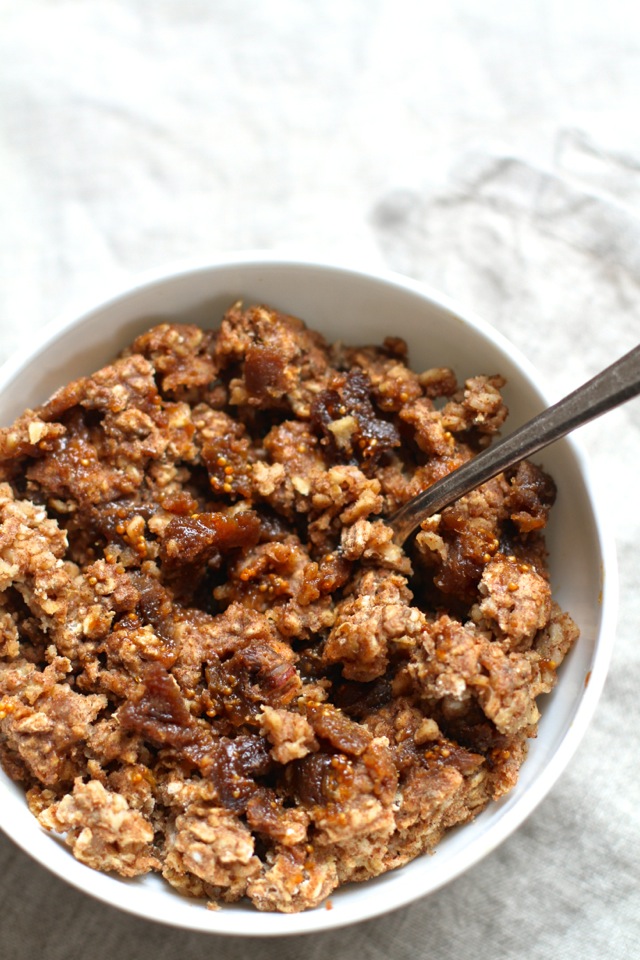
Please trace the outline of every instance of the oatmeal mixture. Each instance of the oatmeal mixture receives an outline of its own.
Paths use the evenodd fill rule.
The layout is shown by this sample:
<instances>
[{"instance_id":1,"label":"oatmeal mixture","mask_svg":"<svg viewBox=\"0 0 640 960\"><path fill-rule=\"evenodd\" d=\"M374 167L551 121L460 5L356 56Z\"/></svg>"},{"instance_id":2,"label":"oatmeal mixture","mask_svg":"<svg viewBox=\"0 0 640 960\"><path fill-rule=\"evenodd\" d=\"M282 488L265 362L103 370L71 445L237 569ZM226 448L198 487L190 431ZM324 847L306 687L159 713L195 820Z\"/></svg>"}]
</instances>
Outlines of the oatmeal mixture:
<instances>
[{"instance_id":1,"label":"oatmeal mixture","mask_svg":"<svg viewBox=\"0 0 640 960\"><path fill-rule=\"evenodd\" d=\"M217 331L166 323L139 336L110 366L68 385L0 433L0 756L6 773L25 787L30 808L44 827L64 837L76 858L94 868L130 878L156 870L177 890L213 904L247 898L260 910L294 912L317 906L340 884L376 876L434 848L448 828L468 821L514 786L539 716L535 698L553 688L557 668L578 634L550 596L543 532L555 494L553 480L530 462L500 476L425 523L408 553L396 546L381 518L485 447L506 418L501 376L478 375L459 385L451 369L410 370L405 342L391 336L380 346L331 345L301 322L267 307L232 305Z\"/></svg>"}]
</instances>

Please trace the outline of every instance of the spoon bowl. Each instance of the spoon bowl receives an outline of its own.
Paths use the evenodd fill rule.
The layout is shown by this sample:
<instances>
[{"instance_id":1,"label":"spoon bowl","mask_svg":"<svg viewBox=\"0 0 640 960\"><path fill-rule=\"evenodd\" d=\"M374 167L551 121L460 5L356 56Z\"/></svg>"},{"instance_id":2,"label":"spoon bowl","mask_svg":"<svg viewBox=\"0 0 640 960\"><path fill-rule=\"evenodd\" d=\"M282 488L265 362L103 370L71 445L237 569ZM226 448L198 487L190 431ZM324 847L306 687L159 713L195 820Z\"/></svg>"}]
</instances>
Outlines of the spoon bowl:
<instances>
[{"instance_id":1,"label":"spoon bowl","mask_svg":"<svg viewBox=\"0 0 640 960\"><path fill-rule=\"evenodd\" d=\"M573 615L582 636L563 664L556 689L542 703L542 720L515 788L474 820L447 835L432 856L425 856L377 879L350 885L331 895L331 906L296 915L266 914L240 902L212 912L198 902L179 897L154 876L127 881L94 871L74 859L66 847L43 831L28 809L23 789L0 770L0 827L38 862L69 883L109 905L149 920L198 931L237 936L278 936L325 931L383 914L427 895L461 875L517 829L551 789L573 755L593 715L605 679L613 643L617 597L615 552L610 530L586 460L571 438L558 442L545 453L544 469L554 476L559 493L547 532L551 577L559 604ZM101 367L142 330L169 319L215 326L226 308L237 299L264 303L298 316L333 340L341 339L354 344L379 343L392 332L409 343L411 363L416 371L439 365L453 367L460 382L478 373L501 374L506 378L505 399L515 426L531 418L545 403L543 378L520 352L492 327L426 286L400 276L272 254L245 252L218 260L181 264L133 279L122 289L95 294L90 304L73 309L46 328L0 371L0 423L8 424L25 409L44 401L57 387ZM536 878L534 861L523 866Z\"/></svg>"}]
</instances>

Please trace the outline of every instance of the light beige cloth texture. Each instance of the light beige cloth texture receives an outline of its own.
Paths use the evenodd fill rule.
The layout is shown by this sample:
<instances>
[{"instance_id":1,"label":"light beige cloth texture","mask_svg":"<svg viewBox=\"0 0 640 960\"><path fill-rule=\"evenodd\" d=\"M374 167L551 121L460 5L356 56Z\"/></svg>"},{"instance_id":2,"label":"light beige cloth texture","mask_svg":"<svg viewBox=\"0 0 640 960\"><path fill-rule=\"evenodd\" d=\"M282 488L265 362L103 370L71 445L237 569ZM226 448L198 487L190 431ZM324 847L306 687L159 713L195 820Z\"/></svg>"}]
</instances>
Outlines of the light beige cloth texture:
<instances>
[{"instance_id":1,"label":"light beige cloth texture","mask_svg":"<svg viewBox=\"0 0 640 960\"><path fill-rule=\"evenodd\" d=\"M637 121L640 84L640 22L635 2L556 4L534 0L460 0L438 4L416 0L111 0L0 0L0 357L6 356L60 311L142 270L181 258L261 246L392 268L437 286L496 325L544 372L551 396L559 397L638 342L640 331L640 139ZM610 675L594 721L565 775L521 829L475 868L437 893L387 916L323 935L279 940L246 940L187 933L119 913L55 879L0 836L0 956L5 960L209 960L297 959L430 960L623 960L640 955L640 592L637 588L640 528L636 497L640 441L639 400L584 429L581 438L607 496L619 555L621 591L620 621Z\"/></svg>"}]
</instances>

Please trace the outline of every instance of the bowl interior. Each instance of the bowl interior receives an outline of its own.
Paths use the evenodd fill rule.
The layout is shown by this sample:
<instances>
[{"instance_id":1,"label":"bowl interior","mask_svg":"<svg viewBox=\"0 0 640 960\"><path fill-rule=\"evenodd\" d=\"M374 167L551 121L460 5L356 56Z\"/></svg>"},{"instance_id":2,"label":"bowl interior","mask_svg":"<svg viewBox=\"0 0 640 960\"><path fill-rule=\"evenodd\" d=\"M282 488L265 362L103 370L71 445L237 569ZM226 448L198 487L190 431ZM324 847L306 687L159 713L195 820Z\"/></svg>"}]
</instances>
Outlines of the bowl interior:
<instances>
[{"instance_id":1,"label":"bowl interior","mask_svg":"<svg viewBox=\"0 0 640 960\"><path fill-rule=\"evenodd\" d=\"M614 551L603 525L582 456L573 443L564 440L535 458L554 476L560 492L547 535L555 598L578 622L582 637L563 665L557 689L542 704L543 719L516 788L470 824L450 832L434 854L372 881L343 888L331 896L332 907L292 916L264 914L237 904L214 912L180 897L155 876L129 882L97 873L75 861L66 848L42 830L27 809L22 791L0 771L0 827L33 857L72 884L109 903L143 917L202 931L250 935L276 935L326 929L368 918L403 905L438 888L484 856L520 824L552 786L572 754L592 714L605 677L614 630L616 582ZM539 411L545 402L535 370L505 339L477 318L462 316L446 299L406 279L265 256L183 268L169 275L148 277L95 308L45 328L40 343L7 363L0 373L0 424L8 424L23 410L44 400L57 387L106 363L141 330L169 318L215 326L233 301L261 302L298 316L330 338L353 343L379 342L387 335L401 335L408 341L413 369L444 365L453 367L460 380L475 373L502 373L509 381L504 394L511 411L508 423L512 428Z\"/></svg>"}]
</instances>

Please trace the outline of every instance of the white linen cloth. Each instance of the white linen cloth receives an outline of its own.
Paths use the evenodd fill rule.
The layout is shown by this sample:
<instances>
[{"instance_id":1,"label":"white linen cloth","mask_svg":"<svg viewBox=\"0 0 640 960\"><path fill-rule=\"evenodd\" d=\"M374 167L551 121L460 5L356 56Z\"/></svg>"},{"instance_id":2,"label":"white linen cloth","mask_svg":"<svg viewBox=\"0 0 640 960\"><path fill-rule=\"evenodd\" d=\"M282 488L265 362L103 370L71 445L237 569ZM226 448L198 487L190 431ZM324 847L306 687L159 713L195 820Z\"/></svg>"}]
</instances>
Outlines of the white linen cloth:
<instances>
[{"instance_id":1,"label":"white linen cloth","mask_svg":"<svg viewBox=\"0 0 640 960\"><path fill-rule=\"evenodd\" d=\"M551 394L558 398L637 343L640 330L640 138L637 124L640 77L639 16L635 2L583 0L582 4L461 0L437 5L423 0L326 0L321 4L263 0L0 0L0 358L7 355L62 309L140 270L181 258L261 246L389 267L430 282L495 324L544 372ZM640 437L640 400L583 429L581 439L607 492L619 554L621 589L620 623L611 670L595 719L565 775L521 829L475 868L439 892L385 917L319 936L246 940L187 933L124 915L66 886L0 836L0 956L5 960L114 960L157 960L335 958L495 960L623 960L640 955L640 697L640 594L637 583L640 519L636 498Z\"/></svg>"}]
</instances>

